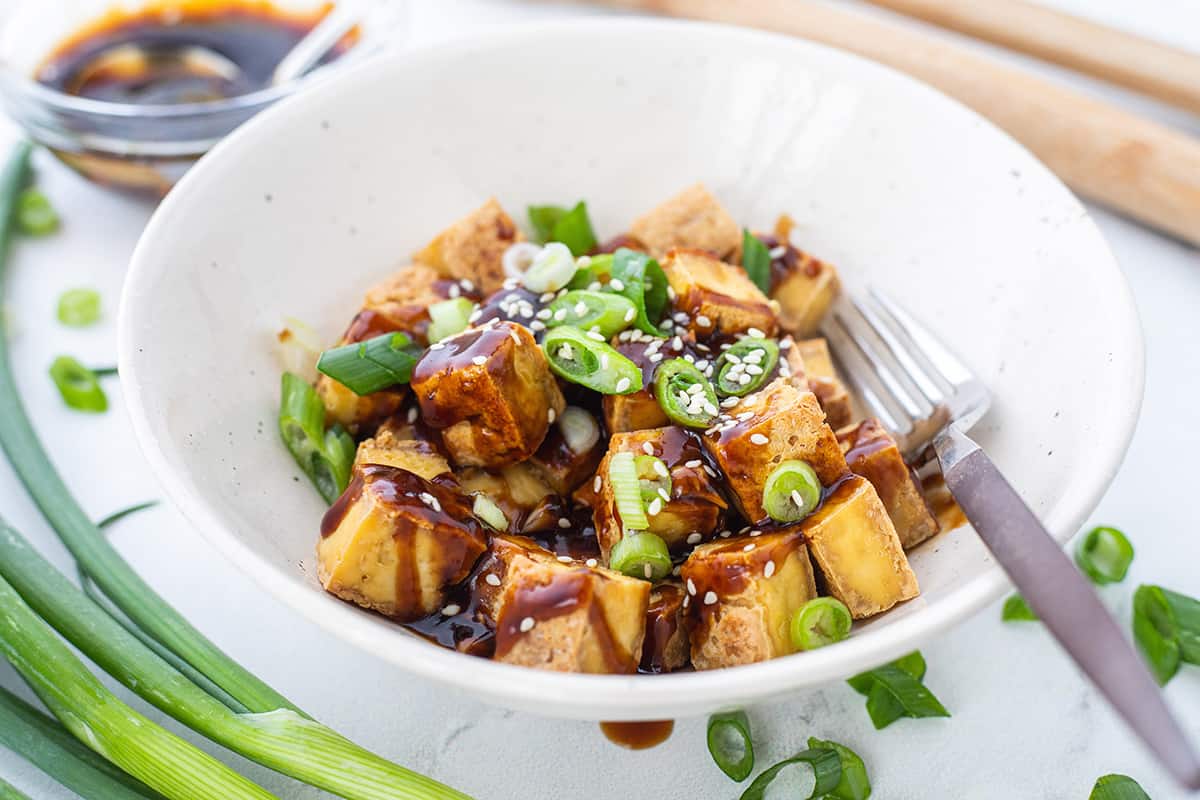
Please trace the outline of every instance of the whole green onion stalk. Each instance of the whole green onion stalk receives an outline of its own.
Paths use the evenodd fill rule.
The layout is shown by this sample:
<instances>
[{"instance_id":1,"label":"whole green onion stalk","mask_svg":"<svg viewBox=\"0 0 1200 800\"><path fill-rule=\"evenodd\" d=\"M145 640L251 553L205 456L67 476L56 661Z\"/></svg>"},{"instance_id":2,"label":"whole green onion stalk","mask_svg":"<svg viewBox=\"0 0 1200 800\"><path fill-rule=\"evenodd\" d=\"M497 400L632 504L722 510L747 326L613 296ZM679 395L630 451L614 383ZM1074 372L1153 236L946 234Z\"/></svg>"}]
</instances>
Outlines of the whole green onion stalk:
<instances>
[{"instance_id":1,"label":"whole green onion stalk","mask_svg":"<svg viewBox=\"0 0 1200 800\"><path fill-rule=\"evenodd\" d=\"M95 662L153 704L212 739L284 773L350 799L464 798L463 794L376 756L308 717L292 703L225 654L160 597L129 566L80 507L60 477L33 430L18 393L10 365L7 337L0 325L0 445L38 507L84 571L133 624L199 671L252 713L238 715L197 687L125 630L32 551L9 529L2 538L23 564L43 563L38 575L64 593L54 598L27 575L18 576L18 591ZM0 176L0 256L5 254L12 235L13 202L28 177L29 143L18 144ZM8 260L0 257L0 301L2 305L3 269ZM10 575L11 560L3 568Z\"/></svg>"}]
</instances>

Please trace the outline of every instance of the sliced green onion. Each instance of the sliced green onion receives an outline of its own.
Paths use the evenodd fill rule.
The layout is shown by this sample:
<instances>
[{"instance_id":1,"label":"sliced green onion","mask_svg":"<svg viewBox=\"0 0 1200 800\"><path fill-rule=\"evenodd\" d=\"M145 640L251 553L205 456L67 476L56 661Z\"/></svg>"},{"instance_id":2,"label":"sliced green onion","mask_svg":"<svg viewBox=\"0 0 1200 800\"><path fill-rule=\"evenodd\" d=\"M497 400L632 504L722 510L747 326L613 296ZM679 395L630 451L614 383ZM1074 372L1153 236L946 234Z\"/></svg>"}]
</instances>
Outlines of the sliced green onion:
<instances>
[{"instance_id":1,"label":"sliced green onion","mask_svg":"<svg viewBox=\"0 0 1200 800\"><path fill-rule=\"evenodd\" d=\"M567 447L576 454L584 454L590 452L598 443L600 436L600 430L596 420L592 413L577 406L567 406L558 417L558 424Z\"/></svg>"},{"instance_id":2,"label":"sliced green onion","mask_svg":"<svg viewBox=\"0 0 1200 800\"><path fill-rule=\"evenodd\" d=\"M632 301L638 311L633 324L641 330L652 335L662 335L658 325L668 299L666 277L658 262L643 253L622 247L616 250L613 256L610 281L607 285L608 290L617 292Z\"/></svg>"},{"instance_id":3,"label":"sliced green onion","mask_svg":"<svg viewBox=\"0 0 1200 800\"><path fill-rule=\"evenodd\" d=\"M1117 774L1111 774L1100 777L1096 782L1088 800L1150 800L1150 798L1137 782L1128 776Z\"/></svg>"},{"instance_id":4,"label":"sliced green onion","mask_svg":"<svg viewBox=\"0 0 1200 800\"><path fill-rule=\"evenodd\" d=\"M580 201L572 209L556 206L531 206L527 209L530 220L538 239L543 242L559 242L565 245L577 256L583 255L595 248L597 242L589 217L586 202Z\"/></svg>"},{"instance_id":5,"label":"sliced green onion","mask_svg":"<svg viewBox=\"0 0 1200 800\"><path fill-rule=\"evenodd\" d=\"M779 348L776 340L746 337L740 340L723 352L717 360L714 370L716 391L721 397L736 396L741 397L756 391L764 385L775 372L779 357Z\"/></svg>"},{"instance_id":6,"label":"sliced green onion","mask_svg":"<svg viewBox=\"0 0 1200 800\"><path fill-rule=\"evenodd\" d=\"M612 272L613 255L609 253L592 255L588 257L587 266L580 267L568 285L569 290L595 290L604 288L606 283L610 280Z\"/></svg>"},{"instance_id":7,"label":"sliced green onion","mask_svg":"<svg viewBox=\"0 0 1200 800\"><path fill-rule=\"evenodd\" d=\"M670 494L672 487L672 481L670 472L663 459L650 455L643 454L635 456L635 468L637 472L642 499L644 504L648 506L656 500L661 504L670 501Z\"/></svg>"},{"instance_id":8,"label":"sliced green onion","mask_svg":"<svg viewBox=\"0 0 1200 800\"><path fill-rule=\"evenodd\" d=\"M1038 621L1038 617L1028 605L1024 598L1020 594L1015 594L1006 599L1002 611L1002 620L1007 622L1014 621Z\"/></svg>"},{"instance_id":9,"label":"sliced green onion","mask_svg":"<svg viewBox=\"0 0 1200 800\"><path fill-rule=\"evenodd\" d=\"M469 318L476 305L469 299L462 297L452 299L436 303L429 306L430 324L427 330L427 340L432 344L454 335L466 329L469 324Z\"/></svg>"},{"instance_id":10,"label":"sliced green onion","mask_svg":"<svg viewBox=\"0 0 1200 800\"><path fill-rule=\"evenodd\" d=\"M1155 585L1142 585L1134 592L1133 607L1133 631L1135 640L1159 683L1165 685L1177 672L1182 662L1200 664L1200 601Z\"/></svg>"},{"instance_id":11,"label":"sliced green onion","mask_svg":"<svg viewBox=\"0 0 1200 800\"><path fill-rule=\"evenodd\" d=\"M764 508L772 519L783 522L795 522L803 519L811 513L821 501L822 493L822 486L814 470L807 462L800 460L789 460L781 463L769 474L764 484L762 500Z\"/></svg>"},{"instance_id":12,"label":"sliced green onion","mask_svg":"<svg viewBox=\"0 0 1200 800\"><path fill-rule=\"evenodd\" d=\"M707 745L714 762L731 779L738 782L745 780L753 770L755 759L748 718L742 710L712 715L709 719L707 730Z\"/></svg>"},{"instance_id":13,"label":"sliced green onion","mask_svg":"<svg viewBox=\"0 0 1200 800\"><path fill-rule=\"evenodd\" d=\"M832 749L838 754L841 768L841 776L837 787L825 797L835 800L867 800L871 793L871 786L864 762L853 750L838 743L810 737L807 743L809 749Z\"/></svg>"},{"instance_id":14,"label":"sliced green onion","mask_svg":"<svg viewBox=\"0 0 1200 800\"><path fill-rule=\"evenodd\" d=\"M46 196L35 188L31 187L23 190L17 199L15 215L17 225L22 233L32 236L44 236L55 232L58 228L60 223L59 216Z\"/></svg>"},{"instance_id":15,"label":"sliced green onion","mask_svg":"<svg viewBox=\"0 0 1200 800\"><path fill-rule=\"evenodd\" d=\"M566 245L558 242L550 242L542 247L521 279L524 286L531 291L540 292L554 292L566 286L574 276L577 270L575 257Z\"/></svg>"},{"instance_id":16,"label":"sliced green onion","mask_svg":"<svg viewBox=\"0 0 1200 800\"><path fill-rule=\"evenodd\" d=\"M828 597L819 597L808 601L793 614L790 624L790 634L792 643L795 648L802 651L812 650L842 641L849 635L852 624L852 617L847 607L836 598Z\"/></svg>"},{"instance_id":17,"label":"sliced green onion","mask_svg":"<svg viewBox=\"0 0 1200 800\"><path fill-rule=\"evenodd\" d=\"M753 283L766 295L770 293L771 285L771 260L769 252L765 244L748 230L743 229L743 267Z\"/></svg>"},{"instance_id":18,"label":"sliced green onion","mask_svg":"<svg viewBox=\"0 0 1200 800\"><path fill-rule=\"evenodd\" d=\"M770 767L758 776L742 794L739 800L763 800L770 785L782 770L790 766L803 763L811 767L814 777L814 786L807 799L826 797L837 788L841 779L841 760L837 751L827 748L805 750Z\"/></svg>"},{"instance_id":19,"label":"sliced green onion","mask_svg":"<svg viewBox=\"0 0 1200 800\"><path fill-rule=\"evenodd\" d=\"M599 341L576 328L568 325L547 330L542 346L552 371L563 379L586 387L602 394L630 394L641 390L643 385L642 371L636 364L603 341Z\"/></svg>"},{"instance_id":20,"label":"sliced green onion","mask_svg":"<svg viewBox=\"0 0 1200 800\"><path fill-rule=\"evenodd\" d=\"M654 395L663 412L674 422L688 427L705 428L715 421L719 413L718 399L712 385L701 371L693 364L681 358L674 358L660 363L655 372L654 385Z\"/></svg>"},{"instance_id":21,"label":"sliced green onion","mask_svg":"<svg viewBox=\"0 0 1200 800\"><path fill-rule=\"evenodd\" d=\"M49 373L67 407L86 412L99 413L106 411L108 407L107 398L97 379L96 375L75 359L67 356L59 356L51 365Z\"/></svg>"},{"instance_id":22,"label":"sliced green onion","mask_svg":"<svg viewBox=\"0 0 1200 800\"><path fill-rule=\"evenodd\" d=\"M1094 528L1080 540L1076 550L1075 559L1079 567L1095 583L1101 585L1116 583L1124 580L1134 556L1134 548L1126 536L1118 529L1103 526Z\"/></svg>"},{"instance_id":23,"label":"sliced green onion","mask_svg":"<svg viewBox=\"0 0 1200 800\"><path fill-rule=\"evenodd\" d=\"M335 424L326 431L324 439L325 445L323 454L329 466L330 477L339 494L344 491L349 482L357 447L356 443L346 430L340 425Z\"/></svg>"},{"instance_id":24,"label":"sliced green onion","mask_svg":"<svg viewBox=\"0 0 1200 800\"><path fill-rule=\"evenodd\" d=\"M400 332L382 334L362 342L348 344L322 352L317 364L318 371L341 383L358 395L366 395L400 384L408 383L413 367L421 353L407 334Z\"/></svg>"},{"instance_id":25,"label":"sliced green onion","mask_svg":"<svg viewBox=\"0 0 1200 800\"><path fill-rule=\"evenodd\" d=\"M627 532L613 547L610 553L609 564L610 568L631 577L655 581L663 579L670 574L673 565L667 544L662 538L655 534L647 532Z\"/></svg>"},{"instance_id":26,"label":"sliced green onion","mask_svg":"<svg viewBox=\"0 0 1200 800\"><path fill-rule=\"evenodd\" d=\"M85 327L94 323L100 318L101 310L101 298L99 293L92 289L77 288L65 291L60 295L57 306L57 318L62 324L72 327Z\"/></svg>"},{"instance_id":27,"label":"sliced green onion","mask_svg":"<svg viewBox=\"0 0 1200 800\"><path fill-rule=\"evenodd\" d=\"M481 493L475 495L473 503L472 512L475 516L495 530L504 531L508 529L508 520L502 509L493 501L485 495Z\"/></svg>"},{"instance_id":28,"label":"sliced green onion","mask_svg":"<svg viewBox=\"0 0 1200 800\"><path fill-rule=\"evenodd\" d=\"M639 481L633 452L619 451L611 454L608 467L608 479L612 487L614 501L625 532L647 529L649 525L642 499Z\"/></svg>"},{"instance_id":29,"label":"sliced green onion","mask_svg":"<svg viewBox=\"0 0 1200 800\"><path fill-rule=\"evenodd\" d=\"M568 325L584 330L594 330L607 339L628 327L636 318L637 311L633 302L621 295L605 292L582 290L572 290L556 298L548 307L552 315L545 323L549 327Z\"/></svg>"},{"instance_id":30,"label":"sliced green onion","mask_svg":"<svg viewBox=\"0 0 1200 800\"><path fill-rule=\"evenodd\" d=\"M281 402L279 416L279 428L283 441L300 467L313 481L326 502L333 503L347 486L355 452L355 444L348 434L338 426L324 430L325 407L312 386L302 379L290 373L284 373L281 380Z\"/></svg>"},{"instance_id":31,"label":"sliced green onion","mask_svg":"<svg viewBox=\"0 0 1200 800\"><path fill-rule=\"evenodd\" d=\"M0 779L0 800L31 800L31 798L1 778Z\"/></svg>"},{"instance_id":32,"label":"sliced green onion","mask_svg":"<svg viewBox=\"0 0 1200 800\"><path fill-rule=\"evenodd\" d=\"M99 378L100 377L107 377L119 375L117 366L105 366L103 367L95 367L89 368L92 373Z\"/></svg>"}]
</instances>

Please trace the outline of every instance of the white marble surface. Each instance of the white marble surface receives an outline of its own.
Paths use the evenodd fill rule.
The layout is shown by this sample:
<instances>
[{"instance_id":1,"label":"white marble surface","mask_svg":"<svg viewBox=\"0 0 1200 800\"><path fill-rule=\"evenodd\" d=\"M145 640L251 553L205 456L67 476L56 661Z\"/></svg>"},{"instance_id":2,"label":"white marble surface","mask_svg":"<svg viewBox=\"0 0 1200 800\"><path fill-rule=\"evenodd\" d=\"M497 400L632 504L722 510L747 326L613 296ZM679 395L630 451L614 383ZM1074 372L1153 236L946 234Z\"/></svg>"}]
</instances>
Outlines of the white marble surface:
<instances>
[{"instance_id":1,"label":"white marble surface","mask_svg":"<svg viewBox=\"0 0 1200 800\"><path fill-rule=\"evenodd\" d=\"M364 744L479 797L705 798L736 797L739 790L713 766L705 749L703 719L682 720L665 746L634 754L610 746L595 726L516 714L416 681L320 632L271 599L216 554L170 507L160 507L122 523L113 533L118 545L150 583L223 647L311 712ZM1156 800L1182 797L1037 626L1002 626L996 606L924 649L930 665L927 682L954 714L951 720L903 721L880 733L872 730L859 697L841 683L751 712L761 767L800 749L809 734L842 741L866 758L878 799L919 800L948 797L966 800L1083 800L1097 775L1115 771L1134 775ZM60 236L21 244L10 273L9 300L18 333L14 355L25 400L50 451L84 506L96 516L160 494L132 439L115 379L106 384L116 409L100 418L64 411L44 371L54 356L66 352L96 366L113 361L115 308L125 263L150 210L138 203L104 194L43 157L39 180L66 220ZM1200 252L1093 208L1132 283L1143 318L1148 346L1148 378L1143 417L1125 465L1093 519L1126 529L1139 551L1127 584L1104 590L1104 599L1125 620L1131 593L1138 582L1155 582L1200 595L1200 548L1191 469L1200 434L1192 419L1200 382ZM1200 7L1180 0L1054 0L1055 4L1200 52ZM414 3L412 41L428 41L495 24L542 16L592 13L586 9L537 4L430 1ZM69 560L5 464L0 464L0 511L63 567ZM59 292L81 284L99 288L107 302L103 324L81 331L63 329L52 318ZM1167 690L1194 738L1200 742L1200 669L1186 668ZM0 750L0 774L37 799L71 796L10 753ZM1064 78L1200 135L1198 120L1069 75ZM314 798L320 794L230 756L231 761L284 798ZM0 684L25 691L7 664L0 665Z\"/></svg>"}]
</instances>

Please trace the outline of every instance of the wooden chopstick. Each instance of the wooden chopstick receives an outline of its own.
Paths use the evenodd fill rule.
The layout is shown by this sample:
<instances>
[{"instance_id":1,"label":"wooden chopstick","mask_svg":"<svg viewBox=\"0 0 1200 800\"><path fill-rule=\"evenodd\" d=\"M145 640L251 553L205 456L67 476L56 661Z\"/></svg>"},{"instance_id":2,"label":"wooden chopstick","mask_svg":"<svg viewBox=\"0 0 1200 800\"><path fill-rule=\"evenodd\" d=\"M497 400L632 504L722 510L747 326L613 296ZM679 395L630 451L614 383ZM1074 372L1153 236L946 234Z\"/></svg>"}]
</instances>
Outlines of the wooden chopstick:
<instances>
[{"instance_id":1,"label":"wooden chopstick","mask_svg":"<svg viewBox=\"0 0 1200 800\"><path fill-rule=\"evenodd\" d=\"M800 36L862 55L910 74L970 106L1018 139L1081 195L1191 243L1200 246L1200 142L1177 131L943 39L905 25L809 0L598 0L607 5L753 27Z\"/></svg>"},{"instance_id":2,"label":"wooden chopstick","mask_svg":"<svg viewBox=\"0 0 1200 800\"><path fill-rule=\"evenodd\" d=\"M867 0L875 5L1048 61L1161 100L1194 112L1200 112L1200 55L1021 0Z\"/></svg>"}]
</instances>

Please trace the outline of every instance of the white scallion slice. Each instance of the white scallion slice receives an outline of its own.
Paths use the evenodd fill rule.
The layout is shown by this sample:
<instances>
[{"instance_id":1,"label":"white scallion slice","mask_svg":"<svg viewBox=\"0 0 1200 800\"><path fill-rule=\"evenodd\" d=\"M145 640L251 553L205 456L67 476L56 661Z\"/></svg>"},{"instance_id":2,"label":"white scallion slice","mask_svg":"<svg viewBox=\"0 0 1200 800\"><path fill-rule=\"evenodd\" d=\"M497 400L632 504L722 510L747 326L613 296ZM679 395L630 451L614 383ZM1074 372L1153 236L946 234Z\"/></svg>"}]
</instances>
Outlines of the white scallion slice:
<instances>
[{"instance_id":1,"label":"white scallion slice","mask_svg":"<svg viewBox=\"0 0 1200 800\"><path fill-rule=\"evenodd\" d=\"M540 292L556 291L566 286L574 276L577 270L576 260L570 249L564 244L557 242L551 242L543 246L522 278L525 287L531 291Z\"/></svg>"},{"instance_id":2,"label":"white scallion slice","mask_svg":"<svg viewBox=\"0 0 1200 800\"><path fill-rule=\"evenodd\" d=\"M520 279L529 268L542 249L540 245L530 242L518 242L509 246L502 255L502 266L507 277Z\"/></svg>"},{"instance_id":3,"label":"white scallion slice","mask_svg":"<svg viewBox=\"0 0 1200 800\"><path fill-rule=\"evenodd\" d=\"M608 477L612 487L618 512L621 518L624 531L645 530L650 526L645 511L633 452L622 451L612 454L609 461Z\"/></svg>"},{"instance_id":4,"label":"white scallion slice","mask_svg":"<svg viewBox=\"0 0 1200 800\"><path fill-rule=\"evenodd\" d=\"M508 530L508 521L506 516L497 504L485 495L477 493L474 498L472 513L483 522L496 530L503 531Z\"/></svg>"},{"instance_id":5,"label":"white scallion slice","mask_svg":"<svg viewBox=\"0 0 1200 800\"><path fill-rule=\"evenodd\" d=\"M569 449L578 454L588 453L597 443L600 436L599 426L591 413L579 407L573 406L567 406L559 418L559 425L565 441Z\"/></svg>"}]
</instances>

